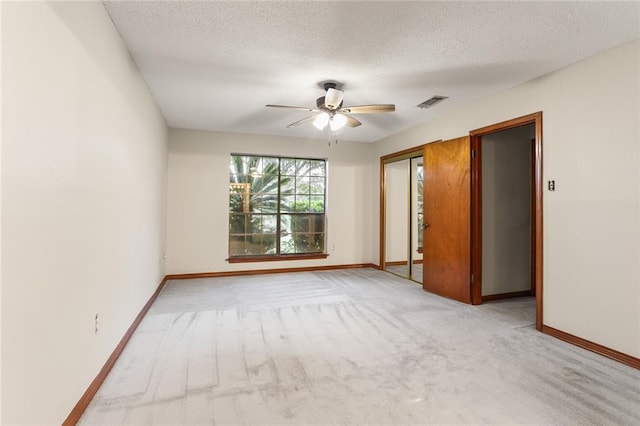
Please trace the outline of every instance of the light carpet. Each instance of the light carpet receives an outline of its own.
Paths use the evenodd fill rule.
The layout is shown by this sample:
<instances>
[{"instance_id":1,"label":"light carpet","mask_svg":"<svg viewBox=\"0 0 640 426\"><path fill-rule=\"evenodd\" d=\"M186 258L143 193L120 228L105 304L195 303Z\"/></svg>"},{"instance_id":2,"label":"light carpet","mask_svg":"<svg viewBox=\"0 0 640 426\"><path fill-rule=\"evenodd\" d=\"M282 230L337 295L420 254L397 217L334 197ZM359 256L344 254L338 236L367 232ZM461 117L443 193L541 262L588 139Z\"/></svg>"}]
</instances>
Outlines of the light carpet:
<instances>
[{"instance_id":1,"label":"light carpet","mask_svg":"<svg viewBox=\"0 0 640 426\"><path fill-rule=\"evenodd\" d=\"M424 292L419 285L379 270L363 269L174 281L168 282L80 421L82 425L213 424L518 424L640 424L640 371L537 332L534 328L535 304L533 298L520 298L475 306L465 305Z\"/></svg>"}]
</instances>

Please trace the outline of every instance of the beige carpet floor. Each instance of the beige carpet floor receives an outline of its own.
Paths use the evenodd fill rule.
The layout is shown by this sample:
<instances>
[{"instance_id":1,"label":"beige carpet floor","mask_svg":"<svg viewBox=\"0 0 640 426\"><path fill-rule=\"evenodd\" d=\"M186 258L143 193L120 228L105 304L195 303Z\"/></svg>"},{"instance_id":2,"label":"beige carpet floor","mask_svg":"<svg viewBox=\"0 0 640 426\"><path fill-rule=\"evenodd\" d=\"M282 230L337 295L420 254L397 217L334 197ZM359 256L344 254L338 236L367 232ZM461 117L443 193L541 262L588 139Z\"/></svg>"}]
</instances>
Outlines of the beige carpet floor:
<instances>
[{"instance_id":1,"label":"beige carpet floor","mask_svg":"<svg viewBox=\"0 0 640 426\"><path fill-rule=\"evenodd\" d=\"M80 421L84 425L116 425L329 424L355 425L360 424L640 424L640 371L542 334L534 330L534 299L522 298L470 306L425 293L419 285L382 271L365 269L174 281L167 284Z\"/></svg>"}]
</instances>

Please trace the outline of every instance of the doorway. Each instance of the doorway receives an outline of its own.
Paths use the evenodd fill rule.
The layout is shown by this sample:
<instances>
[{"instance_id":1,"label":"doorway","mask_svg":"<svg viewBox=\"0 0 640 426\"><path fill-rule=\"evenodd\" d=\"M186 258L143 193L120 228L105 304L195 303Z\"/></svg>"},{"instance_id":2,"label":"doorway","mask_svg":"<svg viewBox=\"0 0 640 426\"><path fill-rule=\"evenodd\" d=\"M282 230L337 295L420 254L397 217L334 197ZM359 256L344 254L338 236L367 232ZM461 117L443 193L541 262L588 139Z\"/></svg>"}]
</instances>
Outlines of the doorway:
<instances>
[{"instance_id":1,"label":"doorway","mask_svg":"<svg viewBox=\"0 0 640 426\"><path fill-rule=\"evenodd\" d=\"M484 301L523 296L536 296L536 328L540 331L542 324L542 143L541 137L542 113L536 113L476 130L471 132L472 164L472 259L471 263L472 283L472 304L478 304Z\"/></svg>"},{"instance_id":2,"label":"doorway","mask_svg":"<svg viewBox=\"0 0 640 426\"><path fill-rule=\"evenodd\" d=\"M531 203L532 199L531 158L532 153L531 142L535 137L535 129L533 123L481 136L482 163L481 167L482 219L482 261L481 268L482 272L481 293L483 302L492 300L535 295L535 289L531 284Z\"/></svg>"}]
</instances>

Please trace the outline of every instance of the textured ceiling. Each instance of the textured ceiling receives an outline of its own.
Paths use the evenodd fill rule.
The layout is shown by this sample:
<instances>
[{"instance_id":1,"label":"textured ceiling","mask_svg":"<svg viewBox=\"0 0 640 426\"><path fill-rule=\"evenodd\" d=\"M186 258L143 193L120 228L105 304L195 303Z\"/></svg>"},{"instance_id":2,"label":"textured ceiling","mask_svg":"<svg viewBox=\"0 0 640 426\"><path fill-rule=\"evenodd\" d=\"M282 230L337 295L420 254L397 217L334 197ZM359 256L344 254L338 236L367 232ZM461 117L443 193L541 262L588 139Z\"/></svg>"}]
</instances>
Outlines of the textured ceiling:
<instances>
[{"instance_id":1,"label":"textured ceiling","mask_svg":"<svg viewBox=\"0 0 640 426\"><path fill-rule=\"evenodd\" d=\"M345 106L375 103L395 103L397 110L393 113L357 115L363 126L343 131L342 139L372 142L480 98L505 90L603 51L640 37L640 2L404 2L244 1L176 2L106 1L105 7L130 50L165 117L171 127L303 137L323 137L322 133L309 124L293 128L285 126L310 114L301 111L265 108L265 103L313 107L316 98L324 94L318 82L334 80L344 83ZM414 107L434 95L450 96L448 100L428 110Z\"/></svg>"}]
</instances>

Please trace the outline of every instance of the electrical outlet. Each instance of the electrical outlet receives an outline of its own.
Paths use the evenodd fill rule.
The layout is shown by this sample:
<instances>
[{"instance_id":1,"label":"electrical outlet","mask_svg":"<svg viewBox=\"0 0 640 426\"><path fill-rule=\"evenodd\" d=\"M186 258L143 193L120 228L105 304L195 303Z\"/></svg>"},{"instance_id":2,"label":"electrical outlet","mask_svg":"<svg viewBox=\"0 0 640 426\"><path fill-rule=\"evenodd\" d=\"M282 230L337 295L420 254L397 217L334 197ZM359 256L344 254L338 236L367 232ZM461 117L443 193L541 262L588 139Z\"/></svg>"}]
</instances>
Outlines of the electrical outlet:
<instances>
[{"instance_id":1,"label":"electrical outlet","mask_svg":"<svg viewBox=\"0 0 640 426\"><path fill-rule=\"evenodd\" d=\"M94 328L94 332L97 333L98 333L99 329L99 315L97 312L95 315Z\"/></svg>"}]
</instances>

